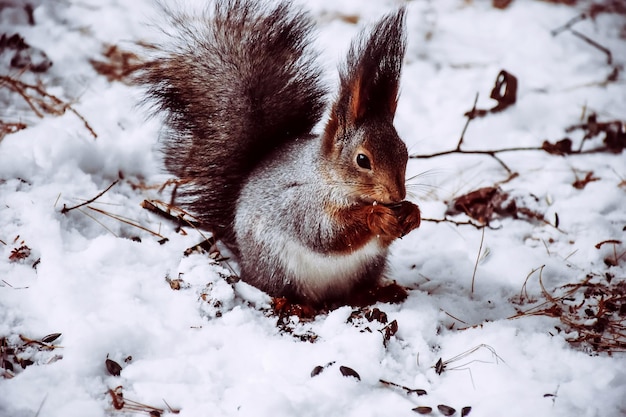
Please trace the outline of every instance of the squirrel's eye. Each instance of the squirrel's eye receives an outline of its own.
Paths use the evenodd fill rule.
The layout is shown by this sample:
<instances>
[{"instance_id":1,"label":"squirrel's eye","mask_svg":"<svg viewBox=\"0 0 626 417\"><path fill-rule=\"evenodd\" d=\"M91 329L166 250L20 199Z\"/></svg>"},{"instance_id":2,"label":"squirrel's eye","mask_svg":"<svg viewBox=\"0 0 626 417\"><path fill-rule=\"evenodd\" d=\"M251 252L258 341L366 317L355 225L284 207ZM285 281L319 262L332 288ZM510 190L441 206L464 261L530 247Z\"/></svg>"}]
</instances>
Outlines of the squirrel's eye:
<instances>
[{"instance_id":1,"label":"squirrel's eye","mask_svg":"<svg viewBox=\"0 0 626 417\"><path fill-rule=\"evenodd\" d=\"M356 162L359 167L366 169L371 169L371 163L369 159L365 154L359 153L356 158Z\"/></svg>"}]
</instances>

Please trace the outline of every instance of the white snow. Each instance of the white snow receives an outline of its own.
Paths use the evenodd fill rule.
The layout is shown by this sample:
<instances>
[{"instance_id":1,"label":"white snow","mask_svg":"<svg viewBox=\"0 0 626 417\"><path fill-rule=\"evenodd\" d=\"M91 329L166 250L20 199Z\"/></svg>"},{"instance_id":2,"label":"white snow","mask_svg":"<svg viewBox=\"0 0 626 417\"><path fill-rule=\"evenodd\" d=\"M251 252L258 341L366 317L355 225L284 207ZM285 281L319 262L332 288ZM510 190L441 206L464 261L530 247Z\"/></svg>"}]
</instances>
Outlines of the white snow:
<instances>
[{"instance_id":1,"label":"white snow","mask_svg":"<svg viewBox=\"0 0 626 417\"><path fill-rule=\"evenodd\" d=\"M352 307L342 307L307 322L293 317L282 328L269 312L270 298L244 283L227 283L228 268L212 263L206 255L183 256L184 250L203 240L196 230L177 233L175 226L139 207L144 199L168 200L171 187L160 193L158 187L169 178L161 168L157 119L147 119L137 89L99 76L89 63L111 44L130 49L133 41L149 39L151 30L146 23L156 7L151 1L92 0L43 2L35 8L35 27L13 18L14 11L0 10L0 33L19 33L50 56L55 65L39 77L48 92L71 103L99 136L94 138L75 114L35 116L18 95L0 111L0 120L27 123L29 127L0 140L0 334L10 346L22 346L19 335L38 340L51 333L62 333L54 350L38 349L34 343L21 354L36 363L0 379L0 413L1 417L137 415L114 409L108 391L122 385L125 398L167 410L164 400L182 416L412 416L416 406L431 406L436 417L438 403L454 407L458 416L464 406L472 406L469 416L583 416L614 417L626 415L626 361L623 353L596 353L569 343L577 334L556 318L540 316L509 317L545 301L539 280L550 294L563 294L562 285L581 282L588 275L600 283L608 272L615 282L626 280L626 255L609 267L604 260L626 252L626 155L605 153L561 157L538 151L512 152L497 155L519 176L500 187L554 224L556 214L560 227L525 220L499 219L486 230L477 266L483 229L428 221L392 246L391 277L411 289L408 300L398 305L375 305L398 323L398 332L383 344L383 324L351 317ZM488 95L501 68L518 77L518 103L500 113L473 120L468 127L462 149L497 149L540 144L570 136L578 148L583 133L564 129L582 122L581 115L596 112L600 121L625 120L626 95L623 70L617 82L602 84L611 71L604 54L566 31L554 37L550 33L586 8L587 1L573 7L542 1L516 0L505 10L494 9L489 1L408 1L409 44L396 125L412 154L428 154L455 148L477 92L479 109L496 105ZM422 173L410 189L425 218L442 219L451 198L507 179L507 172L490 156L453 154L429 159L410 159L407 177ZM320 21L318 41L332 81L334 68L361 27L397 7L402 1L317 0L304 3ZM576 24L575 28L611 50L615 65L626 63L625 15L603 14ZM91 199L117 180L121 181L89 206L129 219L169 239L162 245L156 236L85 207L62 214L62 209ZM429 392L422 397L382 385L379 379ZM433 366L467 351L473 351L438 374ZM571 184L591 171L599 179L578 190ZM106 356L122 365L121 376L111 376L105 367ZM32 250L24 260L9 259L23 244ZM361 380L341 375L340 365L357 371ZM183 279L181 290L173 291L167 280ZM318 376L310 377L314 367L330 364ZM601 145L598 137L584 144L586 149ZM4 66L0 75L20 76ZM24 82L34 82L38 77L24 73ZM611 238L622 243L594 246ZM317 336L314 342L300 340L299 336ZM359 16L357 25L341 18Z\"/></svg>"}]
</instances>

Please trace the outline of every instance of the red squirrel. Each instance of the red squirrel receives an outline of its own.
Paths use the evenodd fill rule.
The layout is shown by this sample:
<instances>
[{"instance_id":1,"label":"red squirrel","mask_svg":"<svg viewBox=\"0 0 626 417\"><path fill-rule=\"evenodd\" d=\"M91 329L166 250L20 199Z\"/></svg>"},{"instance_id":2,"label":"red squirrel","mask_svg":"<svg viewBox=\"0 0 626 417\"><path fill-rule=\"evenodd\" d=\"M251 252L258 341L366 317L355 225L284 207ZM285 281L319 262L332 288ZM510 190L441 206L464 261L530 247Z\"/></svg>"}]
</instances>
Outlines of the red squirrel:
<instances>
[{"instance_id":1,"label":"red squirrel","mask_svg":"<svg viewBox=\"0 0 626 417\"><path fill-rule=\"evenodd\" d=\"M164 116L164 162L168 171L182 180L181 204L195 214L202 224L232 251L240 265L242 279L275 297L285 297L290 301L314 305L331 302L350 302L353 293L377 287L385 273L389 244L420 226L420 211L416 205L406 200L405 175L408 153L393 124L399 93L399 83L406 42L404 7L386 16L352 42L345 64L340 67L339 91L330 108L322 133L311 133L329 105L312 39L313 19L308 13L286 1L270 6L260 0L214 0L214 7L198 18L169 10L174 32L141 73L139 81L146 86L146 100Z\"/></svg>"}]
</instances>

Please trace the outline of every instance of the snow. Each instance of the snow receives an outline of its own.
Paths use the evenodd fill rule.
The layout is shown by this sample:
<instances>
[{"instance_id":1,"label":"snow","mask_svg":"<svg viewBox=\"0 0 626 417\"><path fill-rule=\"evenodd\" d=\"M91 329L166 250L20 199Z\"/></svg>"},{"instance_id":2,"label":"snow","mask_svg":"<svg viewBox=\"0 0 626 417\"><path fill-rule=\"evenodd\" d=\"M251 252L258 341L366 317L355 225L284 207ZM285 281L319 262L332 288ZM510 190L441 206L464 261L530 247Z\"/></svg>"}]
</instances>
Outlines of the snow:
<instances>
[{"instance_id":1,"label":"snow","mask_svg":"<svg viewBox=\"0 0 626 417\"><path fill-rule=\"evenodd\" d=\"M137 89L96 74L88 59L101 59L105 44L131 48L133 41L150 39L148 21L156 6L151 1L44 1L35 8L35 27L15 18L16 10L0 9L0 32L23 34L27 42L46 52L55 64L43 75L23 74L25 83L40 78L47 91L71 103L99 136L94 138L75 114L35 116L18 96L3 105L0 120L27 123L29 128L3 137L0 143L0 335L12 346L22 345L19 335L38 340L51 333L62 333L53 351L30 346L23 354L36 363L0 381L0 417L132 415L113 408L110 390L122 385L125 398L167 410L164 400L182 416L216 415L231 416L411 416L415 407L447 405L458 410L471 405L471 416L626 416L626 364L623 352L599 353L568 343L575 333L556 318L542 316L511 317L544 301L540 282L552 294L562 293L561 285L581 282L589 274L599 283L608 272L615 282L626 279L626 257L609 267L604 260L623 253L626 221L626 157L622 154L598 153L561 157L538 151L499 153L499 157L520 176L499 186L553 223L558 213L559 227L535 221L498 219L487 229L428 222L392 246L391 277L412 290L405 303L375 305L398 323L398 332L383 344L384 324L352 316L354 308L342 307L307 321L293 317L281 326L270 312L270 298L246 283L227 283L228 269L199 254L183 257L183 251L203 239L193 228L178 234L175 226L139 207L143 199L169 199L158 187L169 178L161 169L157 119L147 119ZM408 1L409 44L396 125L412 154L427 154L455 148L477 91L479 109L495 106L489 95L498 71L505 69L519 78L518 103L502 112L471 121L462 149L495 149L537 145L571 136L576 149L582 139L582 131L566 132L566 127L580 123L582 111L598 113L599 121L625 119L626 101L623 72L617 82L602 84L611 70L603 53L569 33L549 34L588 7L585 1L574 7L539 1L516 1L504 10L494 9L489 1ZM508 175L499 163L486 155L457 154L409 161L407 178L419 174L410 189L425 218L443 219L448 201L467 192L504 181ZM358 30L404 2L315 0L305 4L319 20L319 45L332 82L334 68ZM574 27L611 50L615 64L625 64L624 15L601 14ZM61 210L96 196L119 178L119 182L89 206L129 219L169 239L166 243L146 232L85 207L62 214ZM420 397L379 383L380 379L429 393ZM598 179L577 190L571 184L591 170ZM123 366L121 376L110 375L104 365L107 357ZM433 365L469 351L438 375ZM24 259L10 260L11 254L25 244L31 251ZM341 365L355 370L361 379L341 375ZM167 280L182 279L181 290L173 290ZM329 364L318 376L310 376L313 368ZM610 238L622 241L618 244L595 245ZM340 18L360 16L357 25ZM584 147L600 145L597 137ZM4 66L3 74L19 75Z\"/></svg>"}]
</instances>

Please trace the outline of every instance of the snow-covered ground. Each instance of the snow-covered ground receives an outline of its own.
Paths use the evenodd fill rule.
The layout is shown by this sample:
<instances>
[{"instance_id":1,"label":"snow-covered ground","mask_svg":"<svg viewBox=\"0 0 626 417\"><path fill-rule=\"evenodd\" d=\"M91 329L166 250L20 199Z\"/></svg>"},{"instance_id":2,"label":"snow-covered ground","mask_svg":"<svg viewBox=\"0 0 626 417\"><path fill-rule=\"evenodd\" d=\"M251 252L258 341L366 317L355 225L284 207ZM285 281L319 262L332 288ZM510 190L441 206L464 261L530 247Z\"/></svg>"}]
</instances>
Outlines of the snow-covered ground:
<instances>
[{"instance_id":1,"label":"snow-covered ground","mask_svg":"<svg viewBox=\"0 0 626 417\"><path fill-rule=\"evenodd\" d=\"M412 289L404 304L372 306L386 313L388 324L366 318L367 312L344 306L307 322L273 316L269 297L241 282L230 284L228 268L210 263L207 255L182 253L203 239L199 232L189 228L182 234L170 223L139 206L144 199L168 200L170 188L158 189L169 178L160 167L158 145L159 120L146 118L138 89L97 74L89 60L107 61L102 54L109 44L132 50L133 42L149 39L154 6L150 1L86 0L47 0L34 9L35 25L29 25L18 6L0 9L0 33L20 33L27 43L44 51L54 65L43 74L18 73L1 54L1 75L40 86L78 111L38 118L18 93L10 93L6 78L0 84L0 121L27 124L27 128L0 138L0 335L1 339L0 417L53 416L95 416L133 414L131 402L116 411L112 393L117 388L125 398L168 411L168 405L182 416L412 416L416 407L431 407L433 416L443 415L438 404L472 416L626 416L626 298L626 154L603 152L558 157L539 150L496 153L515 178L490 155L456 153L408 162L412 196L428 219L444 219L449 201L476 189L497 186L515 201L520 220L500 215L485 228L428 221L393 246L390 277ZM488 97L501 68L518 77L517 103L501 112L470 121L461 150L536 147L570 137L578 150L585 130L565 131L595 113L599 123L626 119L626 92L623 68L626 58L626 17L603 12L572 27L612 52L611 65L606 54L566 29L554 37L551 32L591 7L586 1L573 6L530 0L515 0L503 11L482 0L400 1L315 0L306 3L319 21L319 41L332 83L333 69L360 28L401 4L408 5L409 45L396 124L412 155L425 155L455 149L478 92L477 109L490 109L498 103ZM61 210L95 197L117 180L116 184L94 202L64 214ZM602 147L602 134L584 142L583 150ZM594 331L607 339L574 343ZM428 392L422 396L379 380ZM120 216L160 236L109 216ZM122 367L119 377L111 374L115 366L107 358ZM470 218L456 214L448 217L462 223ZM617 80L604 82L617 67Z\"/></svg>"}]
</instances>

